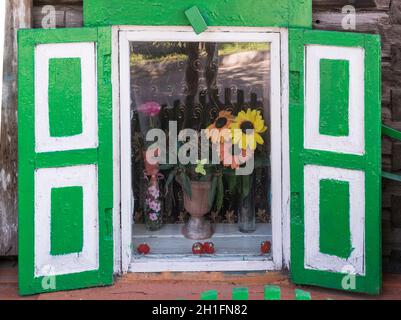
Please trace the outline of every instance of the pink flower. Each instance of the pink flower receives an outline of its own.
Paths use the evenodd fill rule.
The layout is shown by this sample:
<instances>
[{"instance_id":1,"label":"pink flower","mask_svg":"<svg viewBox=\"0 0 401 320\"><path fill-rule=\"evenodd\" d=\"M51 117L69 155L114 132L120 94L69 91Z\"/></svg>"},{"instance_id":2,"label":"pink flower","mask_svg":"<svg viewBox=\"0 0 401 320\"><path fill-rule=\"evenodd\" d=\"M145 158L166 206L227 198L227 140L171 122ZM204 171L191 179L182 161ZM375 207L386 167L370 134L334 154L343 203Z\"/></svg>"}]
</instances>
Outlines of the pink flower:
<instances>
[{"instance_id":1,"label":"pink flower","mask_svg":"<svg viewBox=\"0 0 401 320\"><path fill-rule=\"evenodd\" d=\"M152 102L147 102L139 106L138 111L148 116L153 117L159 115L159 114L161 110L161 106L156 102L150 101Z\"/></svg>"},{"instance_id":2,"label":"pink flower","mask_svg":"<svg viewBox=\"0 0 401 320\"><path fill-rule=\"evenodd\" d=\"M159 196L159 192L158 188L155 187L157 186L152 186L148 188L148 191L151 196L155 198L158 198Z\"/></svg>"},{"instance_id":3,"label":"pink flower","mask_svg":"<svg viewBox=\"0 0 401 320\"><path fill-rule=\"evenodd\" d=\"M151 221L156 221L158 218L156 213L150 213L149 217Z\"/></svg>"},{"instance_id":4,"label":"pink flower","mask_svg":"<svg viewBox=\"0 0 401 320\"><path fill-rule=\"evenodd\" d=\"M159 212L161 210L160 203L154 201L150 201L149 204L148 203L150 209L154 211Z\"/></svg>"},{"instance_id":5,"label":"pink flower","mask_svg":"<svg viewBox=\"0 0 401 320\"><path fill-rule=\"evenodd\" d=\"M151 205L149 204L153 202L153 198L150 198L146 197L145 200L146 205L149 207Z\"/></svg>"}]
</instances>

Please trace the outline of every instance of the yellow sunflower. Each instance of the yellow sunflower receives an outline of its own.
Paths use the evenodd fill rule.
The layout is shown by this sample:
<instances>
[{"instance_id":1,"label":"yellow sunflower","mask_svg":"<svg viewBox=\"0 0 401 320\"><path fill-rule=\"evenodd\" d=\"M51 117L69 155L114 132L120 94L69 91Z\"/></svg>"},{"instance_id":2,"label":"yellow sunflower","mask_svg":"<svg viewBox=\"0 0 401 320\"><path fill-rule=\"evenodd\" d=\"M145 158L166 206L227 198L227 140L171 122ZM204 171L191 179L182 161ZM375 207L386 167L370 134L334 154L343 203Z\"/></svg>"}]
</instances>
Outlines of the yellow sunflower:
<instances>
[{"instance_id":1,"label":"yellow sunflower","mask_svg":"<svg viewBox=\"0 0 401 320\"><path fill-rule=\"evenodd\" d=\"M263 133L267 130L265 123L260 111L248 109L244 111L239 112L234 122L230 127L232 129L233 139L233 144L238 144L241 149L246 149L255 150L258 144L263 145L264 141L261 135Z\"/></svg>"},{"instance_id":2,"label":"yellow sunflower","mask_svg":"<svg viewBox=\"0 0 401 320\"><path fill-rule=\"evenodd\" d=\"M230 127L234 120L233 115L228 111L220 111L217 118L210 126L206 128L206 136L213 142L211 143L217 144L232 139Z\"/></svg>"}]
</instances>

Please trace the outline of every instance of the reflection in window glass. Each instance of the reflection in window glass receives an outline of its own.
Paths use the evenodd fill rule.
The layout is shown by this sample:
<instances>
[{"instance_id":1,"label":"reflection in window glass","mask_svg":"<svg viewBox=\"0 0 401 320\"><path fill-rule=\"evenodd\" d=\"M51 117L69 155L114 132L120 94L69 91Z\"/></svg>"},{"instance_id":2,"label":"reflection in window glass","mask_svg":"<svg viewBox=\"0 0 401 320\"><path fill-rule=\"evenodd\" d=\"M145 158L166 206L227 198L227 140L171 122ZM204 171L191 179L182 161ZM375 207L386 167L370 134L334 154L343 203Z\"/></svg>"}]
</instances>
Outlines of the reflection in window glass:
<instances>
[{"instance_id":1,"label":"reflection in window glass","mask_svg":"<svg viewBox=\"0 0 401 320\"><path fill-rule=\"evenodd\" d=\"M268 43L141 42L130 42L131 71L132 191L134 202L133 250L141 243L147 243L151 248L151 254L192 254L192 246L196 241L213 242L216 258L221 254L228 255L257 256L261 254L261 242L271 241L270 134L270 50ZM152 149L150 142L145 141L146 133L153 128L162 129L169 138L169 124L176 122L178 132L189 128L199 132L203 129L212 128L219 134L221 128L227 128L233 145L240 151L219 165L204 165L202 155L199 150L199 162L190 166L171 165L168 158L165 164L151 164L145 160L147 151L158 157L158 149ZM241 149L250 149L255 168L250 176L237 176L233 173L238 166L244 166ZM215 135L211 133L207 137L217 145L216 151L219 159L230 150L225 148L228 137L221 134ZM246 129L252 130L254 142L243 141ZM244 134L235 138L232 133L235 128ZM177 144L177 151L184 144L187 140ZM207 211L203 215L196 211Z\"/></svg>"}]
</instances>

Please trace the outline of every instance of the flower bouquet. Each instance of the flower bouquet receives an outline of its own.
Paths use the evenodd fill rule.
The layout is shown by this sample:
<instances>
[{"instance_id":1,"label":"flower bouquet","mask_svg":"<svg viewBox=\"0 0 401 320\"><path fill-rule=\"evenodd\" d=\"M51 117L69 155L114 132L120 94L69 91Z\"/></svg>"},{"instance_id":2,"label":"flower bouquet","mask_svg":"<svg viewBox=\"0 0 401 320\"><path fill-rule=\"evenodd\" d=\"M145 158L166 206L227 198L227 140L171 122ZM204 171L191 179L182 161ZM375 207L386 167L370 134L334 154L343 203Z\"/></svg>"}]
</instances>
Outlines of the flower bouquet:
<instances>
[{"instance_id":1,"label":"flower bouquet","mask_svg":"<svg viewBox=\"0 0 401 320\"><path fill-rule=\"evenodd\" d=\"M203 160L196 160L185 165L181 162L170 171L166 183L166 190L169 190L169 186L175 178L178 183L183 189L183 197L185 210L189 213L190 217L183 227L182 232L185 237L195 240L201 240L210 238L213 233L213 229L209 221L206 221L204 217L211 209L214 199L214 195L210 192L217 180L218 166L210 164L208 158L203 158L198 151L199 145L197 140L192 140L193 150L195 150L197 159L201 158ZM191 145L191 142L186 142L187 146Z\"/></svg>"},{"instance_id":2,"label":"flower bouquet","mask_svg":"<svg viewBox=\"0 0 401 320\"><path fill-rule=\"evenodd\" d=\"M231 192L237 192L239 196L238 215L239 230L246 233L255 231L256 227L255 210L255 177L254 170L256 166L263 165L268 157L264 148L264 142L263 135L267 130L261 111L248 109L245 111L240 111L235 118L230 112L226 111L220 112L218 118L207 128L208 136L217 150L221 163L224 167L233 170L225 170L225 175L229 183L229 188ZM240 172L240 168L250 162L253 164L248 169Z\"/></svg>"},{"instance_id":3,"label":"flower bouquet","mask_svg":"<svg viewBox=\"0 0 401 320\"><path fill-rule=\"evenodd\" d=\"M196 145L193 149L197 154L196 162L189 164L178 164L170 173L167 179L166 188L175 177L184 190L184 204L186 211L190 214L190 218L183 228L183 233L187 238L199 240L210 238L213 232L209 222L203 218L214 206L216 211L220 211L223 205L224 193L224 180L228 181L230 191L236 191L240 196L240 206L238 212L241 232L251 232L255 230L255 206L253 201L254 193L251 189L255 186L252 182L254 168L268 158L263 148L264 144L263 134L268 130L260 111L248 109L245 111L241 111L235 116L229 111L221 111L215 121L203 130L206 140L209 145L209 151L206 156L202 152L205 141L198 137L201 143L195 139ZM191 141L184 144L189 145Z\"/></svg>"}]
</instances>

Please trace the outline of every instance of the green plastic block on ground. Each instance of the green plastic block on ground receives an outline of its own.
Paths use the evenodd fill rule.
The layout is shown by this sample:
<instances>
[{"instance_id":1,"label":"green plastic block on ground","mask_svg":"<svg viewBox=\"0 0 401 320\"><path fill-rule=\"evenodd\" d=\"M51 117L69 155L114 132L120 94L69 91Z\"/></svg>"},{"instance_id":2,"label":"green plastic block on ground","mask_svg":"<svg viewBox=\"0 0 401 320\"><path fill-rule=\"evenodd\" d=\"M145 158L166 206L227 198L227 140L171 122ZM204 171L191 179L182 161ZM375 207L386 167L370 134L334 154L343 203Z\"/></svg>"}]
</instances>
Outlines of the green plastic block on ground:
<instances>
[{"instance_id":1,"label":"green plastic block on ground","mask_svg":"<svg viewBox=\"0 0 401 320\"><path fill-rule=\"evenodd\" d=\"M209 290L211 291L206 291L201 293L200 298L202 300L218 300L218 291L216 290Z\"/></svg>"},{"instance_id":2,"label":"green plastic block on ground","mask_svg":"<svg viewBox=\"0 0 401 320\"><path fill-rule=\"evenodd\" d=\"M232 293L232 299L235 300L248 300L249 295L248 292L248 288L233 288Z\"/></svg>"},{"instance_id":3,"label":"green plastic block on ground","mask_svg":"<svg viewBox=\"0 0 401 320\"><path fill-rule=\"evenodd\" d=\"M298 300L312 300L311 298L311 294L308 292L298 289L296 289L295 292L295 299Z\"/></svg>"},{"instance_id":4,"label":"green plastic block on ground","mask_svg":"<svg viewBox=\"0 0 401 320\"><path fill-rule=\"evenodd\" d=\"M189 9L185 11L185 15L186 15L188 19L196 34L199 34L205 31L208 27L206 23L197 6L194 6Z\"/></svg>"},{"instance_id":5,"label":"green plastic block on ground","mask_svg":"<svg viewBox=\"0 0 401 320\"><path fill-rule=\"evenodd\" d=\"M266 285L264 288L264 300L280 300L281 298L281 291L279 287L277 286L270 285Z\"/></svg>"}]
</instances>

